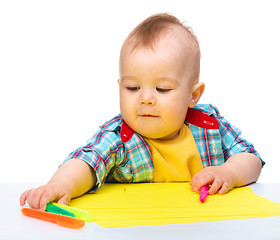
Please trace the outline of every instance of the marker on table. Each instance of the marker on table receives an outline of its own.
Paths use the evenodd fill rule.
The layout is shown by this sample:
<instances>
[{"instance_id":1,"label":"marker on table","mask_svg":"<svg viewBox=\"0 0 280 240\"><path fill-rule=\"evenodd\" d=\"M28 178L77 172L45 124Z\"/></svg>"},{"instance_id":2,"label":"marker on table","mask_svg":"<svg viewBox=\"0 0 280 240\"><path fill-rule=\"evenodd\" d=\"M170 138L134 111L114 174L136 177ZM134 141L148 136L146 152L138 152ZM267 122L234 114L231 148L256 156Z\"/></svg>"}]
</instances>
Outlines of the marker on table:
<instances>
[{"instance_id":1,"label":"marker on table","mask_svg":"<svg viewBox=\"0 0 280 240\"><path fill-rule=\"evenodd\" d=\"M22 213L27 216L43 220L50 222L55 223L62 226L70 228L80 228L84 226L85 224L85 222L79 219L62 215L52 213L38 210L29 208L22 208Z\"/></svg>"},{"instance_id":2,"label":"marker on table","mask_svg":"<svg viewBox=\"0 0 280 240\"><path fill-rule=\"evenodd\" d=\"M202 204L203 203L205 202L208 195L208 190L209 190L208 186L205 185L201 187L199 195L201 196L199 198Z\"/></svg>"},{"instance_id":3,"label":"marker on table","mask_svg":"<svg viewBox=\"0 0 280 240\"><path fill-rule=\"evenodd\" d=\"M71 215L71 212L74 216L73 217L77 218L84 221L89 222L93 221L93 219L92 215L82 210L75 208L60 204L55 202L52 202L47 205L47 212L48 210L48 206L51 205L52 205L58 209L60 208L60 211L62 212L48 211L51 212L66 215L68 214L64 214L63 210L64 210L69 213L69 211ZM69 214L68 216L70 216Z\"/></svg>"},{"instance_id":4,"label":"marker on table","mask_svg":"<svg viewBox=\"0 0 280 240\"><path fill-rule=\"evenodd\" d=\"M57 214L63 215L71 217L75 217L75 214L65 209L58 206L54 205L50 203L48 205L47 203L46 210L44 211L52 213ZM83 220L82 218L81 220Z\"/></svg>"}]
</instances>

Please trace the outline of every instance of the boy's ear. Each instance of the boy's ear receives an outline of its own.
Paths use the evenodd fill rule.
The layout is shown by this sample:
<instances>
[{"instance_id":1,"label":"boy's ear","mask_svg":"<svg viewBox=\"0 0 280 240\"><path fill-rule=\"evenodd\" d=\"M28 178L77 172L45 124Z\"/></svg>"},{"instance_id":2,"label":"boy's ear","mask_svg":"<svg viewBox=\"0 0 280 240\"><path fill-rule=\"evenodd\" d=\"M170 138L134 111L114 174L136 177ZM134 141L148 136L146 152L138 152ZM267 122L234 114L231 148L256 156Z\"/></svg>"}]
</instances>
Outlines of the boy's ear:
<instances>
[{"instance_id":1,"label":"boy's ear","mask_svg":"<svg viewBox=\"0 0 280 240\"><path fill-rule=\"evenodd\" d=\"M191 101L189 107L191 108L195 107L201 97L203 93L205 88L205 84L203 82L199 82L195 84L192 89L192 94Z\"/></svg>"},{"instance_id":2,"label":"boy's ear","mask_svg":"<svg viewBox=\"0 0 280 240\"><path fill-rule=\"evenodd\" d=\"M120 79L117 80L119 85L120 82Z\"/></svg>"}]
</instances>

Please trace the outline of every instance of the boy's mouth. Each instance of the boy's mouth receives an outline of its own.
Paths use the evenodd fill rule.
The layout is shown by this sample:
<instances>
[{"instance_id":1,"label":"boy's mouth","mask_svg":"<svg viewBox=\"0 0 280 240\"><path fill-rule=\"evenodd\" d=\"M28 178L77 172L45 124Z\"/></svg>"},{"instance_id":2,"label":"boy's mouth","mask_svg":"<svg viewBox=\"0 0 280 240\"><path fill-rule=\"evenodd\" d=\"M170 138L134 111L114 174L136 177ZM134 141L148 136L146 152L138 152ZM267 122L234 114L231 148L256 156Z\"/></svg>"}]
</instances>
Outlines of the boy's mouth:
<instances>
[{"instance_id":1,"label":"boy's mouth","mask_svg":"<svg viewBox=\"0 0 280 240\"><path fill-rule=\"evenodd\" d=\"M142 117L153 118L158 117L158 116L150 114L141 114L140 117Z\"/></svg>"}]
</instances>

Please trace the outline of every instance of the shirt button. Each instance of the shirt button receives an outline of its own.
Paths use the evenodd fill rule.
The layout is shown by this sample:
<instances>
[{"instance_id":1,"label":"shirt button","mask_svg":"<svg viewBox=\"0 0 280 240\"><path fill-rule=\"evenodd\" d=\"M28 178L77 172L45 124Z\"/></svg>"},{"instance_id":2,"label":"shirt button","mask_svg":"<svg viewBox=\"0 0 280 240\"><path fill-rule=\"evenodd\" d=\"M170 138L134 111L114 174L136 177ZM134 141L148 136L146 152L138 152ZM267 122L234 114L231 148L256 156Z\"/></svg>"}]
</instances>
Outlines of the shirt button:
<instances>
[{"instance_id":1,"label":"shirt button","mask_svg":"<svg viewBox=\"0 0 280 240\"><path fill-rule=\"evenodd\" d=\"M213 153L216 154L217 154L217 148L215 146L213 149Z\"/></svg>"}]
</instances>

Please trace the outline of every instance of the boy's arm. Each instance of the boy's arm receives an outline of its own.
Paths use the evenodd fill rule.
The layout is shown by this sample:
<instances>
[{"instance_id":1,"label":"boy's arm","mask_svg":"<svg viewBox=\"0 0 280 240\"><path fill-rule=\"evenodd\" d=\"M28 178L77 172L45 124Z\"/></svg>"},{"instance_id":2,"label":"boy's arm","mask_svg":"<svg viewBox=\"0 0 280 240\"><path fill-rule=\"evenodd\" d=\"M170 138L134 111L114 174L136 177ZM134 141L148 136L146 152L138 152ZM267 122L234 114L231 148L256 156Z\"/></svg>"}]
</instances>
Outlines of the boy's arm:
<instances>
[{"instance_id":1,"label":"boy's arm","mask_svg":"<svg viewBox=\"0 0 280 240\"><path fill-rule=\"evenodd\" d=\"M209 194L214 194L218 192L220 194L224 194L233 188L243 186L251 183L256 182L261 172L262 164L260 160L256 155L249 153L237 153L229 158L225 163L219 166L215 166L207 167L195 175L190 183L194 191L199 191L203 185L211 185L209 190Z\"/></svg>"},{"instance_id":2,"label":"boy's arm","mask_svg":"<svg viewBox=\"0 0 280 240\"><path fill-rule=\"evenodd\" d=\"M209 191L210 195L215 193L224 194L234 187L242 186L254 182L258 179L262 166L265 164L262 160L252 144L241 137L241 131L237 128L233 127L223 116L221 116L217 108L212 105L207 105L204 109L207 109L208 114L211 113L211 116L218 120L219 124L219 131L220 131L222 147L225 160L225 163L219 166L213 166L204 168L202 171L195 175L190 183L195 191L200 190L201 186L209 184L212 185Z\"/></svg>"},{"instance_id":3,"label":"boy's arm","mask_svg":"<svg viewBox=\"0 0 280 240\"><path fill-rule=\"evenodd\" d=\"M33 189L31 189L23 193L20 198L20 205L23 206L26 201L33 208L45 210L47 203L54 201L56 201L62 204L68 204L71 199L79 196L83 194L89 190L95 185L96 181L96 175L93 169L87 163L82 160L78 159L70 159L63 163L51 179L46 185Z\"/></svg>"}]
</instances>

